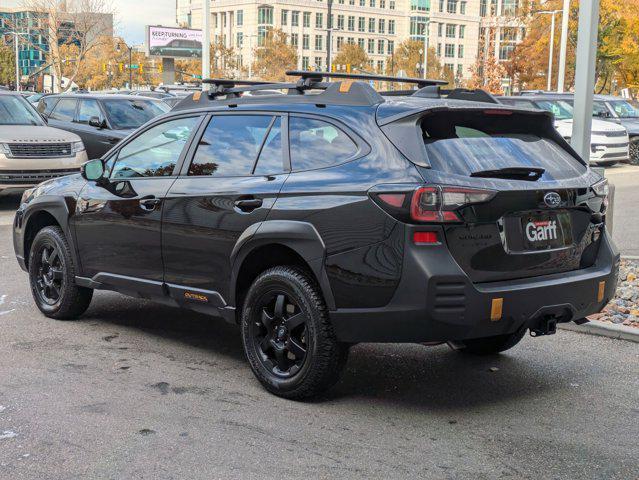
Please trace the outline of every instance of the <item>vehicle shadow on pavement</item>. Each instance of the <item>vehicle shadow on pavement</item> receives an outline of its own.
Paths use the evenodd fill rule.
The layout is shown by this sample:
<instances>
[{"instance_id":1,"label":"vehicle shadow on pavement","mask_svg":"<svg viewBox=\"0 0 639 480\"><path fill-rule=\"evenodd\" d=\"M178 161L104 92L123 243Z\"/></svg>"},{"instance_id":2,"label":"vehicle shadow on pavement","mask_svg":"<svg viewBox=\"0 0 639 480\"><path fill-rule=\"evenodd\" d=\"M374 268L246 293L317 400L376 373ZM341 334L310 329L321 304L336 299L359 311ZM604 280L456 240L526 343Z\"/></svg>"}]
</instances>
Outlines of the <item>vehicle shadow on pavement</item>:
<instances>
[{"instance_id":1,"label":"vehicle shadow on pavement","mask_svg":"<svg viewBox=\"0 0 639 480\"><path fill-rule=\"evenodd\" d=\"M335 400L368 400L383 401L393 405L432 410L453 411L508 402L521 397L529 399L538 396L546 396L549 390L568 388L568 384L549 369L540 369L530 364L530 355L523 357L518 354L519 346L501 355L474 356L453 351L445 345L430 347L418 345L358 345L352 349L344 376L339 384L326 397Z\"/></svg>"},{"instance_id":2,"label":"vehicle shadow on pavement","mask_svg":"<svg viewBox=\"0 0 639 480\"><path fill-rule=\"evenodd\" d=\"M315 400L321 403L355 403L372 400L385 402L394 407L402 406L413 409L441 410L446 412L496 404L521 397L529 399L536 396L545 396L549 390L568 388L568 382L562 372L553 372L553 366L540 367L531 357L525 346L519 346L501 355L475 356L454 352L445 345L430 347L414 344L362 344L352 347L346 369L340 382L326 394ZM255 381L245 360L241 342L239 328L220 319L138 299L132 299L115 294L99 292L83 319L126 329L138 330L166 341L195 348L209 356L214 365L221 355L245 372L247 384ZM524 338L524 345L531 340Z\"/></svg>"}]
</instances>

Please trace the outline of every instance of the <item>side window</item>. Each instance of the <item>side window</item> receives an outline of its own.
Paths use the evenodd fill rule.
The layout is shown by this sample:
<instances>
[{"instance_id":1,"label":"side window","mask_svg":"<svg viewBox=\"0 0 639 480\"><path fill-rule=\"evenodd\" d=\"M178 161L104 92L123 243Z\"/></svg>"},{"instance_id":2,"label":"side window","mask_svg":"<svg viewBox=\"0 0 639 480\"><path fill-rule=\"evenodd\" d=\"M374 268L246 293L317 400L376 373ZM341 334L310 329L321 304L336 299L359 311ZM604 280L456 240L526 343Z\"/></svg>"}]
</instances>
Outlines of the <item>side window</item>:
<instances>
[{"instance_id":1,"label":"side window","mask_svg":"<svg viewBox=\"0 0 639 480\"><path fill-rule=\"evenodd\" d=\"M272 116L264 115L221 115L212 117L200 141L187 175L194 176L240 176L251 175L259 150L272 120Z\"/></svg>"},{"instance_id":2,"label":"side window","mask_svg":"<svg viewBox=\"0 0 639 480\"><path fill-rule=\"evenodd\" d=\"M81 100L79 106L77 118L78 123L88 124L91 117L97 117L102 121L103 117L97 100L85 99L87 100Z\"/></svg>"},{"instance_id":3,"label":"side window","mask_svg":"<svg viewBox=\"0 0 639 480\"><path fill-rule=\"evenodd\" d=\"M197 126L200 117L188 117L173 120L157 125L146 131L131 141L120 150L111 173L111 178L126 178L164 176L171 176L173 171L186 144L193 130Z\"/></svg>"},{"instance_id":4,"label":"side window","mask_svg":"<svg viewBox=\"0 0 639 480\"><path fill-rule=\"evenodd\" d=\"M54 97L44 97L39 101L37 109L39 113L49 116L55 105L58 99Z\"/></svg>"},{"instance_id":5,"label":"side window","mask_svg":"<svg viewBox=\"0 0 639 480\"><path fill-rule=\"evenodd\" d=\"M342 163L346 161L356 154L358 148L354 141L344 132L330 123L313 119L297 117L290 117L289 124L290 148L292 168L295 171L321 168Z\"/></svg>"},{"instance_id":6,"label":"side window","mask_svg":"<svg viewBox=\"0 0 639 480\"><path fill-rule=\"evenodd\" d=\"M281 122L281 118L277 117L270 130L260 153L254 174L259 175L277 174L283 172L283 160Z\"/></svg>"},{"instance_id":7,"label":"side window","mask_svg":"<svg viewBox=\"0 0 639 480\"><path fill-rule=\"evenodd\" d=\"M74 119L77 100L69 98L61 98L58 102L52 112L50 118L61 121L66 121L70 122Z\"/></svg>"}]
</instances>

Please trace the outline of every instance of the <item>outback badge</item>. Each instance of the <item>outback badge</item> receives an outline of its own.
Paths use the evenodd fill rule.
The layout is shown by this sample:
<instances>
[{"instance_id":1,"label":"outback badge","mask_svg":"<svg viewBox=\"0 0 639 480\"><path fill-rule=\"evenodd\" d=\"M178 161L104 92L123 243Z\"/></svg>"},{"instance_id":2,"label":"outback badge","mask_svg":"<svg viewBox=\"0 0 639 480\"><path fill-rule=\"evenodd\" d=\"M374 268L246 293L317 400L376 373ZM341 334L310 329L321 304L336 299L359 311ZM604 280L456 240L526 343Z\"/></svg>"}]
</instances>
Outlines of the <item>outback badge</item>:
<instances>
[{"instance_id":1,"label":"outback badge","mask_svg":"<svg viewBox=\"0 0 639 480\"><path fill-rule=\"evenodd\" d=\"M553 208L560 206L561 202L561 196L556 192L550 192L545 194L544 198L544 202L548 207Z\"/></svg>"}]
</instances>

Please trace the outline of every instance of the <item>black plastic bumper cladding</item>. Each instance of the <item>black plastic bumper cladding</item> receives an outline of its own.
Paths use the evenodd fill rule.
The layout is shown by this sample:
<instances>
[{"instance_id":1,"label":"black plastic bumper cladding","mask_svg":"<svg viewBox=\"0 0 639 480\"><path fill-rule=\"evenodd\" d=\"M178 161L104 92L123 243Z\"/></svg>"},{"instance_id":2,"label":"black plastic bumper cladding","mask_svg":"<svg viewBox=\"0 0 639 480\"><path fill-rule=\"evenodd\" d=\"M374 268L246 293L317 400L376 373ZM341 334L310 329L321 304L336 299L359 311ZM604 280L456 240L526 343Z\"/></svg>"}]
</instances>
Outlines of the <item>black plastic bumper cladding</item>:
<instances>
[{"instance_id":1,"label":"black plastic bumper cladding","mask_svg":"<svg viewBox=\"0 0 639 480\"><path fill-rule=\"evenodd\" d=\"M406 245L401 281L390 303L383 308L361 309L339 309L330 314L336 334L341 341L352 342L423 342L471 339L512 333L523 327L536 328L541 322L553 317L559 322L576 320L600 311L613 296L617 283L619 256L607 233L603 235L596 261L592 266L575 271L516 280L473 284L457 264L445 245L414 246L410 240L415 230L424 231L423 227L407 226L405 234ZM494 298L503 298L503 310L500 320L491 321L491 306ZM599 282L606 282L602 300L598 302ZM439 235L443 233L439 227L432 227Z\"/></svg>"}]
</instances>

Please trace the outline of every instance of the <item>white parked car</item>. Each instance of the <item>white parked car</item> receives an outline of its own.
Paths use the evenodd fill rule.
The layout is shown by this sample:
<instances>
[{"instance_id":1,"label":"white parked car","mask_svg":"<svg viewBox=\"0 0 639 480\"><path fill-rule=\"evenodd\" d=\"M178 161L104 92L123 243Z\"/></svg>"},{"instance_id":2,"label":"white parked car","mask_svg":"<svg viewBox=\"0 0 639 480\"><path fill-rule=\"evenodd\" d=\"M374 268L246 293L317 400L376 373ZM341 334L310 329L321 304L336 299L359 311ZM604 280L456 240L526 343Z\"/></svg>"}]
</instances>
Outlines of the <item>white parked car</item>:
<instances>
[{"instance_id":1,"label":"white parked car","mask_svg":"<svg viewBox=\"0 0 639 480\"><path fill-rule=\"evenodd\" d=\"M629 136L625 127L616 123L593 118L591 129L591 150L589 159L591 163L606 166L610 166L622 161L629 161ZM527 95L511 97L500 97L499 101L505 104L521 107L544 109L555 115L555 127L560 134L569 141L572 136L573 126L573 106L568 102L549 95Z\"/></svg>"},{"instance_id":2,"label":"white parked car","mask_svg":"<svg viewBox=\"0 0 639 480\"><path fill-rule=\"evenodd\" d=\"M49 127L35 109L20 94L9 92L0 92L0 191L21 190L36 185L45 180L78 172L82 164L87 161L85 148L79 136L73 133Z\"/></svg>"}]
</instances>

